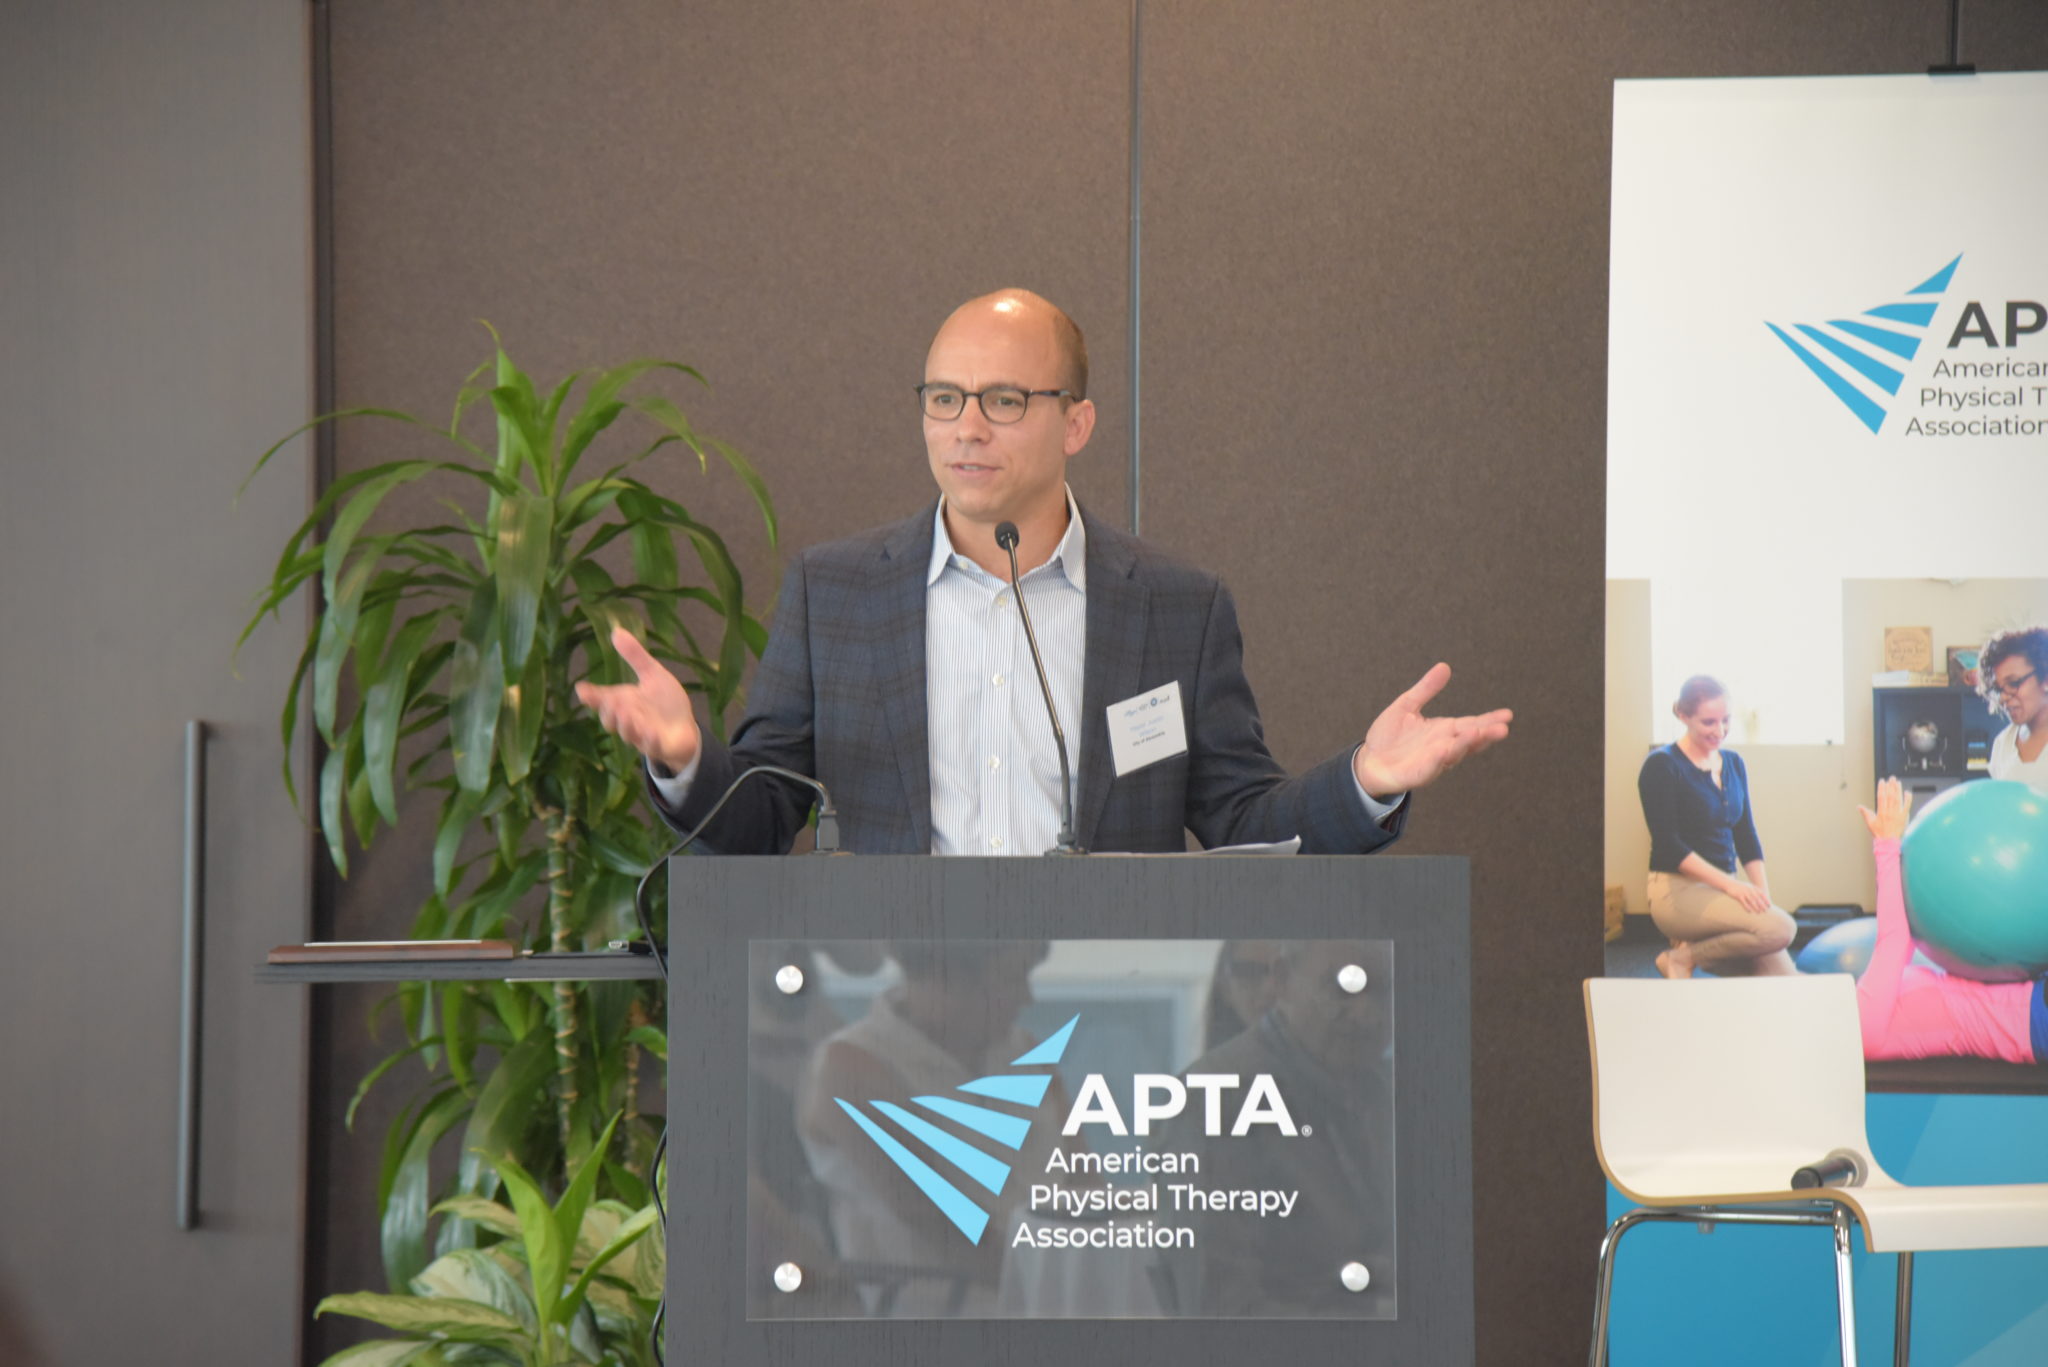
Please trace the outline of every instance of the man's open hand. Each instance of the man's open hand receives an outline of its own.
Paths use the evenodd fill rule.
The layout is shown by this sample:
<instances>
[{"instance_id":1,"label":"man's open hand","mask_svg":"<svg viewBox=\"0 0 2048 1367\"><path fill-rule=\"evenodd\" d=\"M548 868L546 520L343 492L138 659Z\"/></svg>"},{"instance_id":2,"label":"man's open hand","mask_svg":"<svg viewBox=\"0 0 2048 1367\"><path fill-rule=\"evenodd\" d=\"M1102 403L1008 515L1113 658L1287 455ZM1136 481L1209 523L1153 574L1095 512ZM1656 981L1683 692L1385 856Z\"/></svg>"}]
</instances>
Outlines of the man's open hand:
<instances>
[{"instance_id":1,"label":"man's open hand","mask_svg":"<svg viewBox=\"0 0 2048 1367\"><path fill-rule=\"evenodd\" d=\"M1462 760L1506 738L1513 715L1507 708L1467 717L1424 717L1422 710L1448 683L1452 674L1448 664L1437 663L1374 720L1353 760L1354 773L1366 793L1380 800L1425 786Z\"/></svg>"},{"instance_id":2,"label":"man's open hand","mask_svg":"<svg viewBox=\"0 0 2048 1367\"><path fill-rule=\"evenodd\" d=\"M594 709L603 726L650 760L672 772L681 771L695 760L701 748L701 735L688 694L672 673L652 657L634 635L624 627L614 627L611 644L636 675L636 683L604 686L581 681L575 686L579 700Z\"/></svg>"}]
</instances>

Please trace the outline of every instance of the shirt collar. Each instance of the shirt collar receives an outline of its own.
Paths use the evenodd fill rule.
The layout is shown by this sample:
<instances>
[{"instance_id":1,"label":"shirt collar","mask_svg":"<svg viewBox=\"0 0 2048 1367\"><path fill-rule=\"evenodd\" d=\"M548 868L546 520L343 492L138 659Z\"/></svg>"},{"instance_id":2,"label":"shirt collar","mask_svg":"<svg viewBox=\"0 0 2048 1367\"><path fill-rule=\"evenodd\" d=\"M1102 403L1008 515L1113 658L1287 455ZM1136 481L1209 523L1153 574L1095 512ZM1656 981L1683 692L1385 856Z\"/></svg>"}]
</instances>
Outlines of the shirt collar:
<instances>
[{"instance_id":1,"label":"shirt collar","mask_svg":"<svg viewBox=\"0 0 2048 1367\"><path fill-rule=\"evenodd\" d=\"M1057 568L1078 591L1086 592L1086 532L1078 505L1069 487L1065 491L1069 520L1067 531L1044 566ZM944 517L945 501L942 495L936 510L931 555L928 564L926 582L928 589L956 558L964 569L980 572L979 567L956 550L950 539ZM1026 577L1039 572L1033 569Z\"/></svg>"}]
</instances>

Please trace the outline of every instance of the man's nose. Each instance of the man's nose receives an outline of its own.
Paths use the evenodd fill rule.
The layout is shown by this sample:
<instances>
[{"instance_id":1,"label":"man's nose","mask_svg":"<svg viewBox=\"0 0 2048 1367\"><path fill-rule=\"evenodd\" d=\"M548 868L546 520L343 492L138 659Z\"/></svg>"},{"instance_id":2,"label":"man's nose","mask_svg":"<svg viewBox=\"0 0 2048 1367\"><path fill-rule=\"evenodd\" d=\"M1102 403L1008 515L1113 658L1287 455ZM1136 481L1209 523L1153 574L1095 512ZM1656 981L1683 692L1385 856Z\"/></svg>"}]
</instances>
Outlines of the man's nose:
<instances>
[{"instance_id":1,"label":"man's nose","mask_svg":"<svg viewBox=\"0 0 2048 1367\"><path fill-rule=\"evenodd\" d=\"M981 397L970 395L964 400L961 414L955 421L959 437L969 440L986 440L992 428L983 409Z\"/></svg>"}]
</instances>

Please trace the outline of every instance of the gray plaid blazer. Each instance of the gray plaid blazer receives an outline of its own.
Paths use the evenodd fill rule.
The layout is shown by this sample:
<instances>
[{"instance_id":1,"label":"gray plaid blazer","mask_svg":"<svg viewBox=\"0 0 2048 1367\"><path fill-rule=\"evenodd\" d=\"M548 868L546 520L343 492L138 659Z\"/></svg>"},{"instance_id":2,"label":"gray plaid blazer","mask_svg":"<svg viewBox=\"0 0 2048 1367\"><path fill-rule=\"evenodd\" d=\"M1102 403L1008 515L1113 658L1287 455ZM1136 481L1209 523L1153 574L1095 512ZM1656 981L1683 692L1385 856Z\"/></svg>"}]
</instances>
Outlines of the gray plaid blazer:
<instances>
[{"instance_id":1,"label":"gray plaid blazer","mask_svg":"<svg viewBox=\"0 0 2048 1367\"><path fill-rule=\"evenodd\" d=\"M1081 754L1076 800L1077 839L1087 850L1180 852L1187 829L1205 846L1302 838L1304 853L1368 852L1395 840L1407 804L1386 829L1370 821L1351 777L1348 751L1293 779L1270 756L1242 664L1242 645L1232 599L1217 577L1169 558L1084 512L1088 559ZM737 775L760 763L814 775L834 794L845 848L860 853L928 853L931 846L925 612L934 507L905 521L803 552L789 568L743 718L728 747L707 735L698 773L679 811L655 805L678 831L692 828ZM742 786L704 834L703 844L723 853L785 853L806 819L813 797L807 788L766 776ZM1108 705L1176 679L1180 685L1190 741L1187 753L1115 778L1107 731Z\"/></svg>"}]
</instances>

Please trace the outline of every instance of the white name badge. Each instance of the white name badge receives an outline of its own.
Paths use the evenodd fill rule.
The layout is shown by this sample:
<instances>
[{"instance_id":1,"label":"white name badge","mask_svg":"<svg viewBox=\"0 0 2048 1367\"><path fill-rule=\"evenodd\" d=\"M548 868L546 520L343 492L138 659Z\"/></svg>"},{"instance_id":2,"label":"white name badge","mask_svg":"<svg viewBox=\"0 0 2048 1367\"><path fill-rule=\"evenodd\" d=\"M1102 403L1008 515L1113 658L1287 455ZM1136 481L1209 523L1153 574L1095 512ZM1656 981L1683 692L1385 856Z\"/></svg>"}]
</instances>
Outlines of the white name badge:
<instances>
[{"instance_id":1,"label":"white name badge","mask_svg":"<svg viewBox=\"0 0 2048 1367\"><path fill-rule=\"evenodd\" d=\"M1115 775L1120 777L1158 761L1187 753L1188 746L1179 684L1177 680L1110 706L1107 710L1108 731Z\"/></svg>"}]
</instances>

